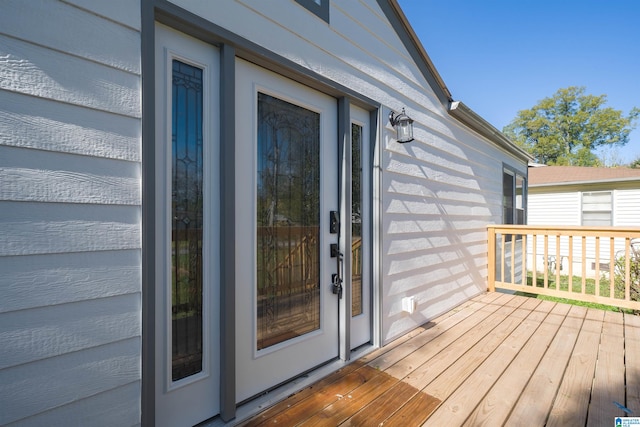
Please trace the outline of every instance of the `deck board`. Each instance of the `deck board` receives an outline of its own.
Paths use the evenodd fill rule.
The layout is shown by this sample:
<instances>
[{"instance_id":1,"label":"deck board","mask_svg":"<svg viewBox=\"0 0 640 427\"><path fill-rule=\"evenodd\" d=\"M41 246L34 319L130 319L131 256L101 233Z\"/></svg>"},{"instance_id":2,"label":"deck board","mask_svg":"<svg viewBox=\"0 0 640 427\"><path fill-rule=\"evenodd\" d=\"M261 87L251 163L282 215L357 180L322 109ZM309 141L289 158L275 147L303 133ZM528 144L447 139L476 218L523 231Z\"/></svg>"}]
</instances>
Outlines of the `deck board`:
<instances>
[{"instance_id":1,"label":"deck board","mask_svg":"<svg viewBox=\"0 0 640 427\"><path fill-rule=\"evenodd\" d=\"M598 362L593 385L591 402L588 413L587 426L599 426L610 424L614 416L625 416L624 412L614 404L617 403L624 406L626 404L624 387L625 383L624 374L624 332L622 315L618 313L605 312L598 358Z\"/></svg>"},{"instance_id":2,"label":"deck board","mask_svg":"<svg viewBox=\"0 0 640 427\"><path fill-rule=\"evenodd\" d=\"M269 425L337 426L431 426L454 425L479 426L511 425L546 426L586 425L611 425L614 416L626 415L614 402L640 414L640 316L610 312L498 293L487 293L477 297L352 363L247 420L241 420L232 425L250 426Z\"/></svg>"},{"instance_id":3,"label":"deck board","mask_svg":"<svg viewBox=\"0 0 640 427\"><path fill-rule=\"evenodd\" d=\"M507 424L512 425L517 424L518 420L527 419L533 425L541 425L545 424L579 333L587 310L580 307L573 307L564 319L553 340L522 393L516 406L507 420Z\"/></svg>"},{"instance_id":4,"label":"deck board","mask_svg":"<svg viewBox=\"0 0 640 427\"><path fill-rule=\"evenodd\" d=\"M626 382L627 386L626 407L633 411L634 416L640 415L640 316L625 316L625 350Z\"/></svg>"},{"instance_id":5,"label":"deck board","mask_svg":"<svg viewBox=\"0 0 640 427\"><path fill-rule=\"evenodd\" d=\"M596 366L602 326L604 311L589 309L572 353L547 423L548 427L556 426L561 427L569 425L585 426L593 379Z\"/></svg>"},{"instance_id":6,"label":"deck board","mask_svg":"<svg viewBox=\"0 0 640 427\"><path fill-rule=\"evenodd\" d=\"M464 379L463 385L457 388L433 414L429 417L427 425L437 426L450 425L461 425L467 420L484 396L516 357L519 351L543 322L551 307L543 304L542 310L538 308L540 300L532 299L529 301L536 302L532 307L529 303L531 310L526 318L519 325L471 375Z\"/></svg>"}]
</instances>

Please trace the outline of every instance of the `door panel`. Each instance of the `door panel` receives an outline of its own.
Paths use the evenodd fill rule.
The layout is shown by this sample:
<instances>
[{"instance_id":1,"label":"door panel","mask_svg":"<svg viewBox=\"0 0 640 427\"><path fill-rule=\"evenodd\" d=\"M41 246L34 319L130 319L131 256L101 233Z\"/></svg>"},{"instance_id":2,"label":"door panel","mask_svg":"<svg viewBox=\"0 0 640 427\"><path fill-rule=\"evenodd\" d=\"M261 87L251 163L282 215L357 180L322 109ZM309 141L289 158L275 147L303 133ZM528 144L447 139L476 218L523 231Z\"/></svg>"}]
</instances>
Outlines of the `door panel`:
<instances>
[{"instance_id":1,"label":"door panel","mask_svg":"<svg viewBox=\"0 0 640 427\"><path fill-rule=\"evenodd\" d=\"M218 106L218 51L213 47L157 24L156 31L156 127L157 237L156 265L160 266L157 273L156 308L156 425L190 426L216 415L219 411L219 309L218 300L219 288L217 276L219 261L218 178L214 172L218 156L217 126Z\"/></svg>"},{"instance_id":2,"label":"door panel","mask_svg":"<svg viewBox=\"0 0 640 427\"><path fill-rule=\"evenodd\" d=\"M335 259L330 258L330 243L337 243L337 235L328 233L329 211L337 209L337 104L335 99L244 61L238 59L236 86L237 185L237 233L238 247L236 273L236 331L237 401L242 401L336 357L338 353L338 299L331 292L331 274L335 272Z\"/></svg>"}]
</instances>

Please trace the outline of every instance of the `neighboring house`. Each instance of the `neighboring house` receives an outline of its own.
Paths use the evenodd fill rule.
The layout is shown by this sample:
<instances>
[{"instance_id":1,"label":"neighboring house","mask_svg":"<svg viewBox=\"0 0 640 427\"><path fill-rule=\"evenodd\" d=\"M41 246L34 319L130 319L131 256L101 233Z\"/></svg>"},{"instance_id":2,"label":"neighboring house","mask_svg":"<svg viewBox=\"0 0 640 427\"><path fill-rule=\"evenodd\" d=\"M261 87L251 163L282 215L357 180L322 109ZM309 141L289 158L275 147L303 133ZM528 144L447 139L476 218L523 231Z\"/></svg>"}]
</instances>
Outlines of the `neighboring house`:
<instances>
[{"instance_id":1,"label":"neighboring house","mask_svg":"<svg viewBox=\"0 0 640 427\"><path fill-rule=\"evenodd\" d=\"M580 167L571 166L533 166L529 168L528 199L528 225L606 226L623 226L640 227L640 169L619 167L615 168ZM589 275L595 274L595 239L587 239L587 263L586 270ZM608 242L605 238L601 244L601 265L597 266L599 271L608 271L609 253ZM560 266L567 272L567 242L562 242ZM580 256L579 242L575 242L575 257ZM555 254L555 243L551 242L551 253ZM581 271L581 265L575 265L574 271ZM624 249L621 246L615 248L616 253ZM538 243L538 254L542 248ZM550 255L555 263L555 255Z\"/></svg>"},{"instance_id":2,"label":"neighboring house","mask_svg":"<svg viewBox=\"0 0 640 427\"><path fill-rule=\"evenodd\" d=\"M0 368L0 425L192 425L218 414L227 421L235 416L237 405L332 359L349 360L353 348L368 351L389 341L486 290L487 260L486 225L525 219L527 155L450 94L395 0L219 0L214 2L189 0L4 0L0 12ZM404 109L413 120L415 141L400 145L387 117Z\"/></svg>"}]
</instances>

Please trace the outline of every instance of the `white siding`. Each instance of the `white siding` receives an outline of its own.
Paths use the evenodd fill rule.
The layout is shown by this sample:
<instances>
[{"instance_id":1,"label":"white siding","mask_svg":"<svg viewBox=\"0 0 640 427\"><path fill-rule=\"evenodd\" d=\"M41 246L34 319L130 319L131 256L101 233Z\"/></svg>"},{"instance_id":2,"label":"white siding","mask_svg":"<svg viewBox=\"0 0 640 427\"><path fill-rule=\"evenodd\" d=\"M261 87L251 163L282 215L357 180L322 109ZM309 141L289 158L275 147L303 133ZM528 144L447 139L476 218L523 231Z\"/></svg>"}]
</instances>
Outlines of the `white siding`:
<instances>
[{"instance_id":1,"label":"white siding","mask_svg":"<svg viewBox=\"0 0 640 427\"><path fill-rule=\"evenodd\" d=\"M141 283L140 252L141 212L140 3L130 0L113 2L36 0L31 1L11 0L2 2L0 46L0 228L0 378L0 425L134 425L140 423L140 385Z\"/></svg>"},{"instance_id":2,"label":"white siding","mask_svg":"<svg viewBox=\"0 0 640 427\"><path fill-rule=\"evenodd\" d=\"M379 134L383 173L382 190L382 339L386 342L486 289L486 224L502 222L502 162L525 172L526 164L513 158L476 134L469 131L450 117L412 59L375 0L331 2L329 25L296 3L285 0L266 2L259 0L243 0L225 3L224 7L211 8L206 1L172 0L177 4L298 64L368 97L383 105ZM399 111L403 106L414 121L414 142L403 146L391 140L394 131L387 121L389 108ZM412 317L401 311L401 299L405 296L416 296L418 310Z\"/></svg>"},{"instance_id":3,"label":"white siding","mask_svg":"<svg viewBox=\"0 0 640 427\"><path fill-rule=\"evenodd\" d=\"M558 187L546 190L542 188L530 189L529 198L528 225L563 225L578 226L582 225L582 192L611 191L613 195L613 226L640 226L640 189L630 189L614 190L616 183L608 183L597 186L585 186L579 190L565 191ZM586 271L588 276L595 275L596 242L594 238L588 237L586 241ZM560 250L563 271L568 271L568 256L570 249L568 239L564 236L560 241ZM582 271L582 265L579 261L582 256L582 247L580 241L576 239L573 246L574 272ZM600 246L600 261L603 265L609 262L610 254L610 243L608 239L601 239ZM537 270L544 270L544 257L543 252L544 242L541 237L537 243ZM556 250L556 241L555 237L550 237L548 243L548 256L555 258ZM614 246L614 251L619 254L624 248L624 239L616 239ZM531 241L528 250L532 254Z\"/></svg>"},{"instance_id":4,"label":"white siding","mask_svg":"<svg viewBox=\"0 0 640 427\"><path fill-rule=\"evenodd\" d=\"M581 225L581 192L550 192L546 193L530 190L528 197L528 219L527 223L531 225Z\"/></svg>"},{"instance_id":5,"label":"white siding","mask_svg":"<svg viewBox=\"0 0 640 427\"><path fill-rule=\"evenodd\" d=\"M640 226L640 188L635 189L615 190L613 197L613 210L614 226Z\"/></svg>"}]
</instances>

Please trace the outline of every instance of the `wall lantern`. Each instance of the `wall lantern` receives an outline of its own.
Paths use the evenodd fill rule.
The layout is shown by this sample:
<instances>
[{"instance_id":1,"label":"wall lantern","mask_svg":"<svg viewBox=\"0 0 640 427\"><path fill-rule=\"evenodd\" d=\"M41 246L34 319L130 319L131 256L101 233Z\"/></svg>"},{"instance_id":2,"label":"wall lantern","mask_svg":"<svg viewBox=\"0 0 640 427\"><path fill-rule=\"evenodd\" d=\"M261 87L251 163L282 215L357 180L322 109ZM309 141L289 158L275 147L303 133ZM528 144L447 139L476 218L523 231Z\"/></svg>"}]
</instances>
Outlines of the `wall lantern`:
<instances>
[{"instance_id":1,"label":"wall lantern","mask_svg":"<svg viewBox=\"0 0 640 427\"><path fill-rule=\"evenodd\" d=\"M406 115L403 107L401 114L396 115L392 110L389 115L389 120L392 125L396 131L397 135L397 143L406 143L410 142L414 140L413 135L413 119Z\"/></svg>"}]
</instances>

